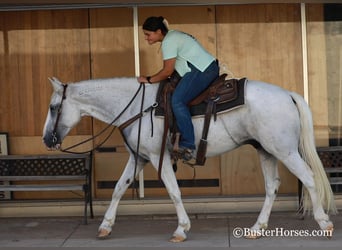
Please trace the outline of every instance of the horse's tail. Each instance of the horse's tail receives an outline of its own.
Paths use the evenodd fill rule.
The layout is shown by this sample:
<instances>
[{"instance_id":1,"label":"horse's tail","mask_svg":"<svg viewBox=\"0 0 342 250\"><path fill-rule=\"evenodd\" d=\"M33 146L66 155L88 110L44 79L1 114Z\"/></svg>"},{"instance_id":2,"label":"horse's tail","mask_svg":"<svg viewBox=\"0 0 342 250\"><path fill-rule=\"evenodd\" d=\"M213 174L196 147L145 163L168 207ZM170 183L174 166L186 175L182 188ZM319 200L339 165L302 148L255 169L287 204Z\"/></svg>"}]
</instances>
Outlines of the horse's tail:
<instances>
[{"instance_id":1,"label":"horse's tail","mask_svg":"<svg viewBox=\"0 0 342 250\"><path fill-rule=\"evenodd\" d=\"M319 200L326 210L328 212L333 214L337 213L337 211L334 199L333 193L331 189L330 183L324 170L323 165L317 153L314 138L314 131L311 112L307 104L303 98L299 95L291 91L291 96L296 104L299 113L301 126L300 139L299 152L305 162L309 165L313 172L315 185ZM303 187L303 192L301 204L304 212L310 210L310 198L307 189Z\"/></svg>"}]
</instances>

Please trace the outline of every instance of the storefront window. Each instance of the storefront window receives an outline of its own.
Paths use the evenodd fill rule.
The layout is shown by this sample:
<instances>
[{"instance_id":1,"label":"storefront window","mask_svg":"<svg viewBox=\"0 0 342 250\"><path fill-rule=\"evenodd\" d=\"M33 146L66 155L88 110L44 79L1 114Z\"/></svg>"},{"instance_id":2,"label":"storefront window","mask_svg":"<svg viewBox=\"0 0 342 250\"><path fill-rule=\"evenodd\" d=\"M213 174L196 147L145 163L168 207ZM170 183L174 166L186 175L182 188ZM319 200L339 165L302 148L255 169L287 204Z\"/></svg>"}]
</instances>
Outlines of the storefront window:
<instances>
[{"instance_id":1,"label":"storefront window","mask_svg":"<svg viewBox=\"0 0 342 250\"><path fill-rule=\"evenodd\" d=\"M342 4L308 4L306 9L307 11L307 30L308 52L308 68L309 90L309 102L313 114L315 130L316 142L318 146L333 146L342 145L342 49Z\"/></svg>"}]
</instances>

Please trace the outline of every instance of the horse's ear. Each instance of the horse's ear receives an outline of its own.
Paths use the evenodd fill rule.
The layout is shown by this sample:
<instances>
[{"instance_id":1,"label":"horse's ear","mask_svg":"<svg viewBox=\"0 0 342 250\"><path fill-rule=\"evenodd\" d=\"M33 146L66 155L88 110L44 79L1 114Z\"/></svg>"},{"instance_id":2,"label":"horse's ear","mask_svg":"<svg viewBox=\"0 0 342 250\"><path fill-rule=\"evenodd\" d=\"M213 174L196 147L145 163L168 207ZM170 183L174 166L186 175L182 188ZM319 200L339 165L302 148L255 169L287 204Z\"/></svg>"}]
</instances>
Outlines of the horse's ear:
<instances>
[{"instance_id":1,"label":"horse's ear","mask_svg":"<svg viewBox=\"0 0 342 250\"><path fill-rule=\"evenodd\" d=\"M52 85L55 92L58 92L62 90L63 88L63 84L56 78L54 77L50 78L50 77L48 78Z\"/></svg>"}]
</instances>

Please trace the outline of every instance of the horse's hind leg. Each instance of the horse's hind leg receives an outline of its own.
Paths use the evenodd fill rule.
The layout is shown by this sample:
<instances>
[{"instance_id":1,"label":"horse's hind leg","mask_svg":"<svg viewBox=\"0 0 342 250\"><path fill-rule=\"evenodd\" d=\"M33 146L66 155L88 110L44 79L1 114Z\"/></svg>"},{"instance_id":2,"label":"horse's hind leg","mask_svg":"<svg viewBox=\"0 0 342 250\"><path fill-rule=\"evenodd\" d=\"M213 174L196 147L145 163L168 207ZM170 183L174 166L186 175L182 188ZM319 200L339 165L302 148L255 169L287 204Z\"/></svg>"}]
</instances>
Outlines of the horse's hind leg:
<instances>
[{"instance_id":1,"label":"horse's hind leg","mask_svg":"<svg viewBox=\"0 0 342 250\"><path fill-rule=\"evenodd\" d=\"M106 238L111 232L115 221L117 208L120 200L122 196L133 181L134 172L135 164L135 160L133 155L131 155L122 174L115 187L110 205L106 212L103 220L98 230L97 238ZM143 159L139 159L137 167L136 172L137 175L139 173L146 163Z\"/></svg>"},{"instance_id":2,"label":"horse's hind leg","mask_svg":"<svg viewBox=\"0 0 342 250\"><path fill-rule=\"evenodd\" d=\"M306 163L300 156L298 152L290 153L285 159L280 159L295 176L301 181L308 191L310 195L314 217L317 222L322 230L332 230L334 224L329 220L329 216L325 213L322 205L318 197L316 189L316 185L314 180L313 173L309 166Z\"/></svg>"},{"instance_id":3,"label":"horse's hind leg","mask_svg":"<svg viewBox=\"0 0 342 250\"><path fill-rule=\"evenodd\" d=\"M269 217L272 209L273 204L277 194L278 188L280 184L280 180L278 172L277 159L272 155L268 153L262 149L258 149L259 156L265 182L265 189L266 195L264 203L261 211L256 222L251 229L252 231L256 231L267 228L268 224ZM249 238L254 238L252 234Z\"/></svg>"}]
</instances>

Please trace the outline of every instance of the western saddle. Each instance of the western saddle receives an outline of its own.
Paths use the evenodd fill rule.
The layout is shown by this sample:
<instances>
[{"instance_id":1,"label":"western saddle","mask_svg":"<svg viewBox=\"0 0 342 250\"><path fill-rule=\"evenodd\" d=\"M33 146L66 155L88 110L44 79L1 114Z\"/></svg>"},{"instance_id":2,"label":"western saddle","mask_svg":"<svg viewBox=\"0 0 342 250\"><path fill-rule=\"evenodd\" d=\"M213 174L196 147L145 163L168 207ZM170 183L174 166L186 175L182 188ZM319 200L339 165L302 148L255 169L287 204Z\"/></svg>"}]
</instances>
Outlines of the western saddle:
<instances>
[{"instance_id":1,"label":"western saddle","mask_svg":"<svg viewBox=\"0 0 342 250\"><path fill-rule=\"evenodd\" d=\"M204 118L204 124L201 139L198 148L195 163L186 163L190 165L204 165L206 160L207 142L207 138L212 115L216 118L216 105L227 103L234 100L238 97L238 83L241 81L245 81L245 79L227 79L226 81L227 74L222 74L215 80L210 85L207 89L189 103L189 107L199 105L205 103L205 112L203 112ZM164 131L162 141L158 173L160 179L161 175L161 171L164 153L166 145L168 131L170 130L171 136L171 143L174 145L171 153L174 171L176 171L177 167L176 163L179 157L178 152L179 133L178 133L173 114L171 104L171 96L181 78L175 71L169 79L161 82L157 96L157 100L159 111L157 109L155 114L164 116Z\"/></svg>"}]
</instances>

